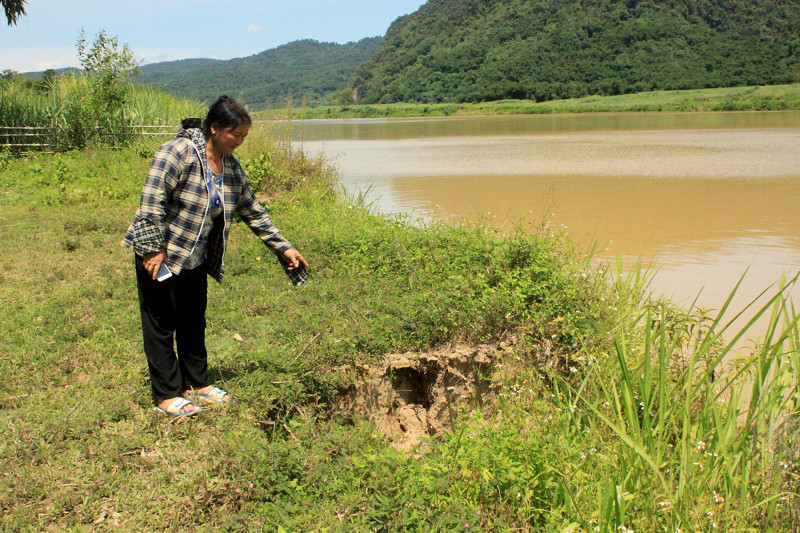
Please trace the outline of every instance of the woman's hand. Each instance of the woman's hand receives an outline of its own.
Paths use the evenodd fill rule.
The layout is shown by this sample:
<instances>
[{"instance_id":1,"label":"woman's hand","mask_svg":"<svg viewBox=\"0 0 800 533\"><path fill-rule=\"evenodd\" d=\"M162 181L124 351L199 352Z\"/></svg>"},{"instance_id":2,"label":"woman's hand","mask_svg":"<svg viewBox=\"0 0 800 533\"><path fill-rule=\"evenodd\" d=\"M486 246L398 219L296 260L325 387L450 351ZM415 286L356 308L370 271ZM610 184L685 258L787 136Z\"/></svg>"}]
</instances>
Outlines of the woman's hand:
<instances>
[{"instance_id":1,"label":"woman's hand","mask_svg":"<svg viewBox=\"0 0 800 533\"><path fill-rule=\"evenodd\" d=\"M299 267L301 263L306 267L310 266L307 262L303 257L296 249L291 248L281 253L281 257L282 261L287 265L288 270L293 270Z\"/></svg>"},{"instance_id":2,"label":"woman's hand","mask_svg":"<svg viewBox=\"0 0 800 533\"><path fill-rule=\"evenodd\" d=\"M157 279L159 269L165 258L164 251L161 252L145 254L143 258L143 265L144 267L152 277L153 281Z\"/></svg>"}]
</instances>

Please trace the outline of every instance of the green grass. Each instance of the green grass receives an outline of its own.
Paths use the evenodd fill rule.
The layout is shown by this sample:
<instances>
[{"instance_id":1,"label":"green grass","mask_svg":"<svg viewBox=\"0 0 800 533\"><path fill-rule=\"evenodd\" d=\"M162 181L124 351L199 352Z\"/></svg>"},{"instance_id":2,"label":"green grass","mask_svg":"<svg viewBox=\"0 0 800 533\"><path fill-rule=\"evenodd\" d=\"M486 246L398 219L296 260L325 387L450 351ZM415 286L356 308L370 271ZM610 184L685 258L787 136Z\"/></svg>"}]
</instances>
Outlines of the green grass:
<instances>
[{"instance_id":1,"label":"green grass","mask_svg":"<svg viewBox=\"0 0 800 533\"><path fill-rule=\"evenodd\" d=\"M232 407L207 409L187 423L175 424L152 414L131 253L118 244L134 211L153 145L147 142L124 150L100 149L24 159L0 155L0 370L5 379L0 401L2 479L0 521L9 531L119 526L128 531L179 529L298 531L467 531L593 531L616 532L621 525L642 531L788 531L797 501L797 402L798 343L797 316L780 294L759 312L774 316L769 338L736 360L741 375L710 373L733 349L718 336L726 322L645 300L636 277L613 283L575 254L565 236L520 233L506 237L480 226L415 225L406 219L375 216L363 202L334 192L335 178L323 160L307 160L267 132L252 135L240 156L267 195L273 219L312 264L310 284L297 290L289 284L274 259L241 222L232 228L225 286L210 285L207 336L212 377L239 399ZM514 339L514 350L501 357L487 397L457 404L453 429L434 436L419 456L397 452L366 418L339 411L335 399L353 380L355 366L379 361L386 352Z\"/></svg>"},{"instance_id":2,"label":"green grass","mask_svg":"<svg viewBox=\"0 0 800 533\"><path fill-rule=\"evenodd\" d=\"M289 111L294 118L362 118L479 115L571 113L596 112L710 111L735 111L756 110L763 111L800 109L800 84L785 85L643 92L616 96L590 96L581 98L543 102L536 102L528 100L506 100L482 103L396 104L384 104L324 106L304 109L296 109ZM273 110L256 113L261 118L287 115L287 110Z\"/></svg>"}]
</instances>

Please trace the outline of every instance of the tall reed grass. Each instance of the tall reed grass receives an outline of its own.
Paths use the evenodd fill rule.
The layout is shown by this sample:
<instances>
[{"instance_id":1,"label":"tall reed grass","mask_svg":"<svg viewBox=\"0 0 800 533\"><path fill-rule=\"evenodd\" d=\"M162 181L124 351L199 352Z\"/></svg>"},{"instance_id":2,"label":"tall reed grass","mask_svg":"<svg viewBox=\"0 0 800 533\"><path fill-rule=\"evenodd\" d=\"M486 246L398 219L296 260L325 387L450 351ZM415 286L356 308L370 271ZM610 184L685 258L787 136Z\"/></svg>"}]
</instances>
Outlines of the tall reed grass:
<instances>
[{"instance_id":1,"label":"tall reed grass","mask_svg":"<svg viewBox=\"0 0 800 533\"><path fill-rule=\"evenodd\" d=\"M114 143L123 142L130 137L129 129L139 126L174 125L187 116L203 116L205 109L200 103L177 99L155 88L131 85L125 105L110 114L100 115L93 104L89 80L74 75L55 79L51 84L32 85L24 80L14 79L4 82L0 94L0 125L22 127L54 127L55 132L42 139L57 150L84 146L91 140L100 140Z\"/></svg>"},{"instance_id":2,"label":"tall reed grass","mask_svg":"<svg viewBox=\"0 0 800 533\"><path fill-rule=\"evenodd\" d=\"M730 306L741 279L717 314L711 315L696 310L682 311L664 302L650 302L634 295L641 294L642 278L628 280L625 289L638 312L615 336L612 353L603 360L588 361L580 380L556 379L555 390L565 412L573 413L568 431L600 435L606 447L589 460L608 477L598 490L591 517L575 523L596 531L720 531L796 531L800 517L800 435L798 431L800 356L800 318L787 294L798 277L780 285L765 303L766 291L730 319ZM761 318L769 320L765 335L748 349L736 348ZM732 326L748 316L744 326Z\"/></svg>"}]
</instances>

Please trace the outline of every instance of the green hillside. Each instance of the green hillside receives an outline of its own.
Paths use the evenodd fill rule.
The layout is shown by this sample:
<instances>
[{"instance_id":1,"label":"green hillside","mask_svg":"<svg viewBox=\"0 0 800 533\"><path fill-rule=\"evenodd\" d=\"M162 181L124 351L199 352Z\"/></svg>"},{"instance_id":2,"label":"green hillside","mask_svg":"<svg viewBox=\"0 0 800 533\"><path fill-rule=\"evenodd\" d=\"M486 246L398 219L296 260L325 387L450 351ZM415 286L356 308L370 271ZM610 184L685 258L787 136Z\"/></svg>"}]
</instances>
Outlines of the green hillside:
<instances>
[{"instance_id":1,"label":"green hillside","mask_svg":"<svg viewBox=\"0 0 800 533\"><path fill-rule=\"evenodd\" d=\"M139 67L139 80L145 84L159 86L168 84L170 79L174 77L177 73L185 74L206 67L210 67L213 65L224 63L224 61L220 60L205 58L193 58L147 64Z\"/></svg>"},{"instance_id":2,"label":"green hillside","mask_svg":"<svg viewBox=\"0 0 800 533\"><path fill-rule=\"evenodd\" d=\"M790 83L800 80L800 0L430 0L416 12L394 21L375 56L359 68L354 83L358 103L425 102L471 102L510 99L549 100L599 94L609 95L661 89L665 90Z\"/></svg>"},{"instance_id":3,"label":"green hillside","mask_svg":"<svg viewBox=\"0 0 800 533\"><path fill-rule=\"evenodd\" d=\"M177 61L142 67L137 83L156 86L175 96L209 102L225 92L255 109L284 106L290 93L298 104L305 95L309 104L323 103L332 93L346 88L351 84L356 68L374 54L382 40L379 36L345 44L323 43L309 39L296 41L247 57L222 61L206 60L191 60Z\"/></svg>"}]
</instances>

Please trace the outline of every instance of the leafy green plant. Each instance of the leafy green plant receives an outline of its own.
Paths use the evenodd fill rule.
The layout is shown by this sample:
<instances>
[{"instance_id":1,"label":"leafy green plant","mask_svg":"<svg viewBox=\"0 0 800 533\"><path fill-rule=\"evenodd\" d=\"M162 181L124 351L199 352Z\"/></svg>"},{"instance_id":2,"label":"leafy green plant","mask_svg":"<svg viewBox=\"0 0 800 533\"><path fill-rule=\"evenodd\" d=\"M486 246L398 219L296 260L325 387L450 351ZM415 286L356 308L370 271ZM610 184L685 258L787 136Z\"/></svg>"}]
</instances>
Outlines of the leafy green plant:
<instances>
[{"instance_id":1,"label":"leafy green plant","mask_svg":"<svg viewBox=\"0 0 800 533\"><path fill-rule=\"evenodd\" d=\"M243 167L254 190L280 190L285 188L288 176L283 172L276 169L272 162L272 154L268 151L247 160L244 164Z\"/></svg>"}]
</instances>

